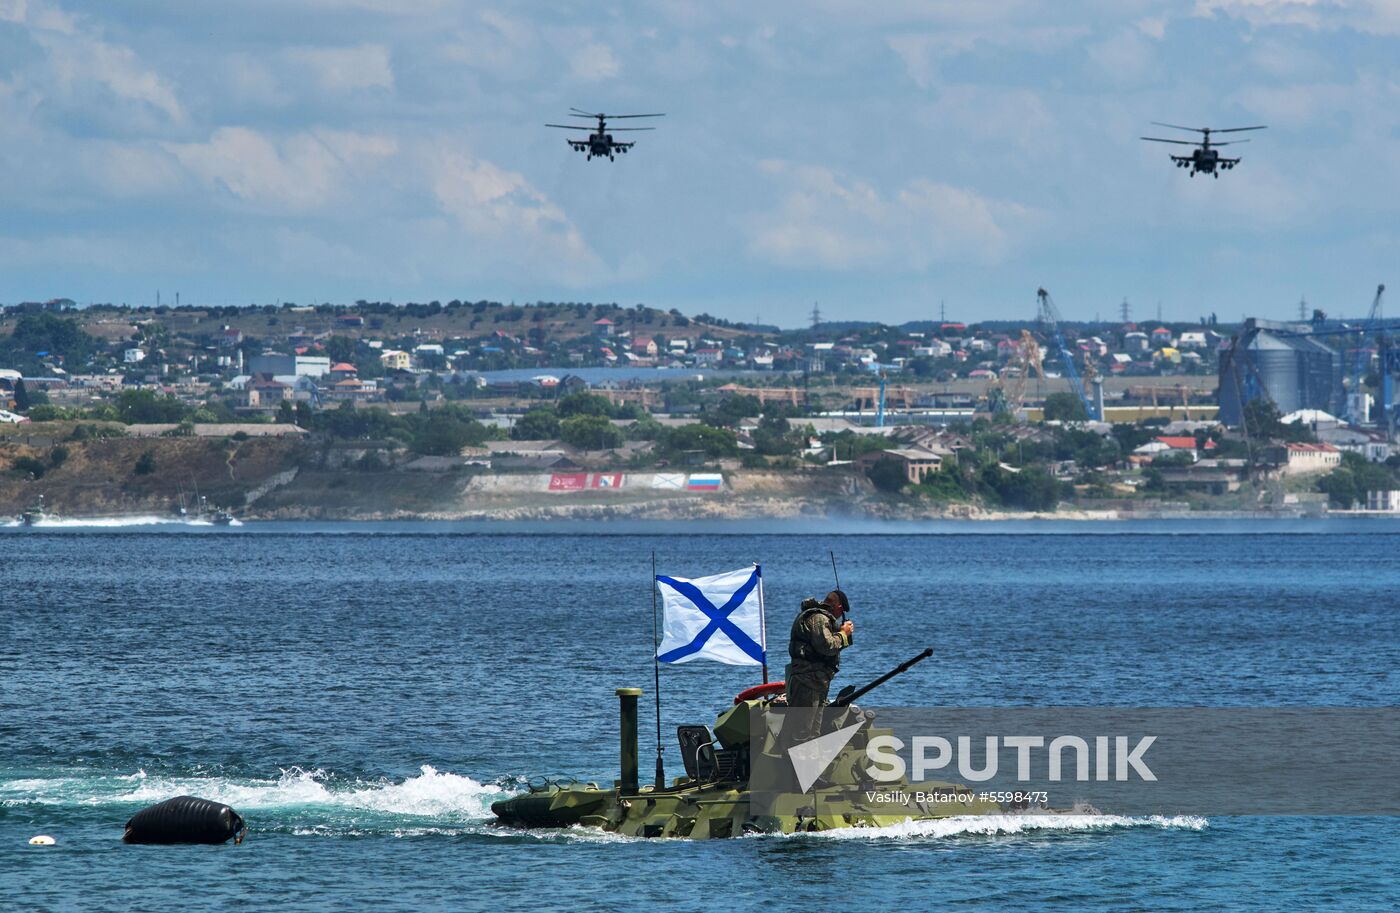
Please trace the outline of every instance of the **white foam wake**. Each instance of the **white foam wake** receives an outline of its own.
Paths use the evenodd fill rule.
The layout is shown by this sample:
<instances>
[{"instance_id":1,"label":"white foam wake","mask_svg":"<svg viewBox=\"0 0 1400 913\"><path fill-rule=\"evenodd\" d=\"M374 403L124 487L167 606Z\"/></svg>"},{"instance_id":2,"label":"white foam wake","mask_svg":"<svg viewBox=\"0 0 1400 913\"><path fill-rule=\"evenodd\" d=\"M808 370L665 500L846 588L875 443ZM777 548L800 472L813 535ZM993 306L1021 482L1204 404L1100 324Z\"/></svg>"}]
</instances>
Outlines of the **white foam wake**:
<instances>
[{"instance_id":1,"label":"white foam wake","mask_svg":"<svg viewBox=\"0 0 1400 913\"><path fill-rule=\"evenodd\" d=\"M0 807L24 805L103 805L153 803L186 793L225 803L242 812L253 810L265 811L354 813L363 812L418 818L445 818L457 822L488 819L490 802L507 794L503 789L424 764L418 775L399 781L340 781L321 770L286 769L275 779L147 775L143 770L128 776L94 776L12 780L0 783Z\"/></svg>"},{"instance_id":2,"label":"white foam wake","mask_svg":"<svg viewBox=\"0 0 1400 913\"><path fill-rule=\"evenodd\" d=\"M32 524L32 528L44 529L85 528L119 528L153 526L213 527L213 523L207 520L149 515L145 516L74 518L50 518L38 520ZM0 526L11 527L19 527L23 525L19 519L11 519ZM227 525L232 526L243 526L241 521L234 519Z\"/></svg>"},{"instance_id":3,"label":"white foam wake","mask_svg":"<svg viewBox=\"0 0 1400 913\"><path fill-rule=\"evenodd\" d=\"M988 815L962 816L924 820L910 820L882 827L862 828L847 828L789 835L798 838L869 840L889 839L946 838L962 836L1000 836L1058 832L1090 832L1143 827L1165 829L1201 830L1208 827L1208 819L1197 816L1131 816L1075 813L1028 812Z\"/></svg>"}]
</instances>

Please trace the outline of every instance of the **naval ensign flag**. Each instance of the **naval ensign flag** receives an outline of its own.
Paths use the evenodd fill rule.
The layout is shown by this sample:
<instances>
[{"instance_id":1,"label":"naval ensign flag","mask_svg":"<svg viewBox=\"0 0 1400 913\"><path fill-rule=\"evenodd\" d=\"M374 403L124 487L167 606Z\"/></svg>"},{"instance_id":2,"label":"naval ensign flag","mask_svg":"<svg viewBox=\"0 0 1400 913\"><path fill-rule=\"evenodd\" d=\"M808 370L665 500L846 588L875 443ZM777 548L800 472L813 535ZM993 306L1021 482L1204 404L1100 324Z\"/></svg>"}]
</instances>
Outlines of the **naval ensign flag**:
<instances>
[{"instance_id":1,"label":"naval ensign flag","mask_svg":"<svg viewBox=\"0 0 1400 913\"><path fill-rule=\"evenodd\" d=\"M708 659L732 665L766 665L761 567L756 564L750 567L708 577L689 579L657 575L656 580L662 596L664 609L664 637L657 651L658 661L669 663L681 663L699 659Z\"/></svg>"}]
</instances>

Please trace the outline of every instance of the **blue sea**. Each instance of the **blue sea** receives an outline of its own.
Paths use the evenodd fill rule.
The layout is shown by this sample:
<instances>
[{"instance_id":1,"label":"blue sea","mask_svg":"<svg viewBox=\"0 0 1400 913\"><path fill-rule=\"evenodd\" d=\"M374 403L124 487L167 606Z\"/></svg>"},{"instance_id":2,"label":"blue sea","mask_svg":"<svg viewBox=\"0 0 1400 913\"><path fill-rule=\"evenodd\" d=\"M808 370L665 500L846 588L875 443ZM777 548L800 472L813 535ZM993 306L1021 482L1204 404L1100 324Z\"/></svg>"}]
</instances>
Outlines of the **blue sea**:
<instances>
[{"instance_id":1,"label":"blue sea","mask_svg":"<svg viewBox=\"0 0 1400 913\"><path fill-rule=\"evenodd\" d=\"M703 842L631 840L583 829L526 833L493 826L488 804L545 777L609 781L617 776L616 687L643 687L644 772L653 751L650 570L690 577L762 562L771 640L780 645L800 598L830 589L833 549L858 629L839 681L866 680L927 646L935 656L878 691L881 705L1384 706L1400 705L1400 524L1381 522L878 524L833 520L800 524L253 524L232 530L150 522L0 531L0 908L29 911L256 909L308 911L957 909L962 910L1384 910L1400 908L1396 820L1382 817L1074 817L1046 826L1020 816L955 820L870 831ZM121 844L122 823L140 807L184 792L230 802L252 826L243 846L144 847ZM708 721L756 676L750 669L695 663L662 671L663 726ZM55 836L54 847L28 846L36 833Z\"/></svg>"}]
</instances>

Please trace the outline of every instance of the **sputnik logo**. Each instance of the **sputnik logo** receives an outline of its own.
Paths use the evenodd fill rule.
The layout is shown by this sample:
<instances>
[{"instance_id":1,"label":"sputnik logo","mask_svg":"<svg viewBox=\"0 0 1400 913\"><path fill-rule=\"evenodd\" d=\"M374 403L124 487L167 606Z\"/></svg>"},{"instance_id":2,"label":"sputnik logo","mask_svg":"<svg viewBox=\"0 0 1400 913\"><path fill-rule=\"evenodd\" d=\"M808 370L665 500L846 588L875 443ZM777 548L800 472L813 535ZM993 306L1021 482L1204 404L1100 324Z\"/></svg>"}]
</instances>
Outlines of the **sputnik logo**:
<instances>
[{"instance_id":1,"label":"sputnik logo","mask_svg":"<svg viewBox=\"0 0 1400 913\"><path fill-rule=\"evenodd\" d=\"M801 791L805 793L827 769L863 724L857 723L791 747L788 752Z\"/></svg>"}]
</instances>

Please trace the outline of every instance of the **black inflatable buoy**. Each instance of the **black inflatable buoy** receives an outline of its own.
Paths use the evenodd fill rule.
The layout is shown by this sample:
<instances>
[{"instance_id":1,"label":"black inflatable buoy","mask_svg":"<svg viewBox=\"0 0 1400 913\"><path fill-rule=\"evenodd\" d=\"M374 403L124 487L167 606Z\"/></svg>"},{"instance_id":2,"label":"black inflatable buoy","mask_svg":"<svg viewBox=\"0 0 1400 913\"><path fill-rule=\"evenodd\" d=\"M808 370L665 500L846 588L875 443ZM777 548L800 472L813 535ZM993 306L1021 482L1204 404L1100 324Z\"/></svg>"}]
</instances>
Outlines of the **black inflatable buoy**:
<instances>
[{"instance_id":1,"label":"black inflatable buoy","mask_svg":"<svg viewBox=\"0 0 1400 913\"><path fill-rule=\"evenodd\" d=\"M192 796L179 796L140 810L127 821L122 840L127 843L140 844L221 844L232 838L240 844L246 827L244 820L228 805Z\"/></svg>"}]
</instances>

